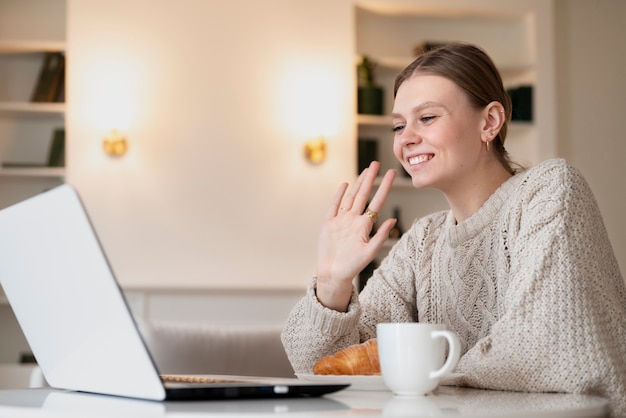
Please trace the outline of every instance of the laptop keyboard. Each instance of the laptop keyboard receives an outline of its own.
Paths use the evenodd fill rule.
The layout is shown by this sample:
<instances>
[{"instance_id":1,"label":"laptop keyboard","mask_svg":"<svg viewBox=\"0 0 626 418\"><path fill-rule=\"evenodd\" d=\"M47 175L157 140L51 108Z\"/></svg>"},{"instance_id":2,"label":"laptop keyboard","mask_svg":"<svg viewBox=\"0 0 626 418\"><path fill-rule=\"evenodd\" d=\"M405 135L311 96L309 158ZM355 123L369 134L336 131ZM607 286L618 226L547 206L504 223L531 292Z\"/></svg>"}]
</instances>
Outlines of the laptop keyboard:
<instances>
[{"instance_id":1,"label":"laptop keyboard","mask_svg":"<svg viewBox=\"0 0 626 418\"><path fill-rule=\"evenodd\" d=\"M163 374L159 376L163 382L176 383L241 383L241 380L237 380L233 379L217 377L189 375L171 375Z\"/></svg>"}]
</instances>

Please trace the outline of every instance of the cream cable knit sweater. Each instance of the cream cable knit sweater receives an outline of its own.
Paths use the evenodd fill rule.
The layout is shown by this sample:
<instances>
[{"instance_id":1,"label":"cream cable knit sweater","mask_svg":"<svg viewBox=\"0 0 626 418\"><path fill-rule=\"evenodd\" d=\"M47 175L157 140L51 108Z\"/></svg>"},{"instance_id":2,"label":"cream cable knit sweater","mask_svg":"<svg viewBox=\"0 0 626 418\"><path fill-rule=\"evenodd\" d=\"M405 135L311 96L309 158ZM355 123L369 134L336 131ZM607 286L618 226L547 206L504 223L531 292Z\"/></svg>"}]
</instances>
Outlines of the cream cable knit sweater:
<instances>
[{"instance_id":1,"label":"cream cable knit sweater","mask_svg":"<svg viewBox=\"0 0 626 418\"><path fill-rule=\"evenodd\" d=\"M580 173L561 159L547 161L514 176L502 185L472 217L457 226L451 212L439 212L416 221L390 252L359 295L354 292L347 314L324 308L314 296L315 280L311 282L306 295L292 310L282 334L282 340L295 372L310 372L318 359L348 346L375 337L376 323L413 321L443 323L459 334L464 350L456 371L465 374L459 384L482 388L536 392L550 391L594 394L610 398L613 416L626 416L626 289L593 194Z\"/></svg>"}]
</instances>

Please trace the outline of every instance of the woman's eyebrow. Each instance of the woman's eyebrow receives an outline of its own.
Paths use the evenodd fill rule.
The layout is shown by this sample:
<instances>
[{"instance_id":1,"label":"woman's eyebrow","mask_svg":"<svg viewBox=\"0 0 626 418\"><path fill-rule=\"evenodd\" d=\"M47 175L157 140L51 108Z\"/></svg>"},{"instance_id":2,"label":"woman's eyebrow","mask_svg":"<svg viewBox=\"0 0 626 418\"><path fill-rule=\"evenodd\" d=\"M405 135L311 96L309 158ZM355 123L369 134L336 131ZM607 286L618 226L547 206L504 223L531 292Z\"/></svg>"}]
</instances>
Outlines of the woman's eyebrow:
<instances>
[{"instance_id":1,"label":"woman's eyebrow","mask_svg":"<svg viewBox=\"0 0 626 418\"><path fill-rule=\"evenodd\" d=\"M418 105L411 109L411 113L416 113L430 107L439 107L445 109L447 108L443 105L443 104L431 101L427 101ZM401 114L397 113L391 113L391 117L394 118L401 118L402 116Z\"/></svg>"}]
</instances>

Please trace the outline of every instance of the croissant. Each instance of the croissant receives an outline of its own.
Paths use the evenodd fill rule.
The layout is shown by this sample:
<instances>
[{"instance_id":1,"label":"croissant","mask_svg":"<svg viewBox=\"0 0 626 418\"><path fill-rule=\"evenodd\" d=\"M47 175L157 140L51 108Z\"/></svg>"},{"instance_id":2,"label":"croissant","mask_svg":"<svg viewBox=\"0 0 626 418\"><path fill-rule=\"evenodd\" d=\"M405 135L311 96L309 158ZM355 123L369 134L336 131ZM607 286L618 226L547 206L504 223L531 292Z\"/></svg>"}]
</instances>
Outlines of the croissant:
<instances>
[{"instance_id":1,"label":"croissant","mask_svg":"<svg viewBox=\"0 0 626 418\"><path fill-rule=\"evenodd\" d=\"M376 339L371 339L363 343L350 346L337 352L336 354L321 358L313 367L314 374L325 375L376 375L380 374L380 369L378 353L378 348Z\"/></svg>"}]
</instances>

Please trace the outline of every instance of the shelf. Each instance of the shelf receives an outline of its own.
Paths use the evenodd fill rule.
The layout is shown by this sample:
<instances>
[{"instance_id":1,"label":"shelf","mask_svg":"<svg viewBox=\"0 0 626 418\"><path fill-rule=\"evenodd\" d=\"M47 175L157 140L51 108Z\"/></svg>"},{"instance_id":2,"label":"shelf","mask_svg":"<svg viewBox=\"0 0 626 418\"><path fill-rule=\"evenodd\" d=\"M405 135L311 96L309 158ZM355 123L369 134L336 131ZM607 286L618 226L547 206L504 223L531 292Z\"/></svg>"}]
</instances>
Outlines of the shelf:
<instances>
[{"instance_id":1,"label":"shelf","mask_svg":"<svg viewBox=\"0 0 626 418\"><path fill-rule=\"evenodd\" d=\"M392 127L391 116L387 115L378 115L359 114L357 117L357 124L365 126L374 126L387 127L391 130Z\"/></svg>"},{"instance_id":2,"label":"shelf","mask_svg":"<svg viewBox=\"0 0 626 418\"><path fill-rule=\"evenodd\" d=\"M35 177L44 178L48 177L59 178L64 177L65 173L65 167L38 167L34 166L32 167L26 167L4 168L0 168L0 177Z\"/></svg>"},{"instance_id":3,"label":"shelf","mask_svg":"<svg viewBox=\"0 0 626 418\"><path fill-rule=\"evenodd\" d=\"M0 102L0 115L21 116L26 116L30 115L34 116L51 115L56 115L63 116L65 112L65 103L46 103L24 102Z\"/></svg>"},{"instance_id":4,"label":"shelf","mask_svg":"<svg viewBox=\"0 0 626 418\"><path fill-rule=\"evenodd\" d=\"M375 64L377 68L395 70L401 71L412 62L416 58L406 57L378 57L380 56L373 57L368 55L368 59L369 59ZM355 61L355 66L361 63L363 59L363 55L357 55Z\"/></svg>"},{"instance_id":5,"label":"shelf","mask_svg":"<svg viewBox=\"0 0 626 418\"><path fill-rule=\"evenodd\" d=\"M0 54L11 54L34 53L57 52L63 52L66 48L65 42L57 41L35 41L5 40L0 42Z\"/></svg>"}]
</instances>

